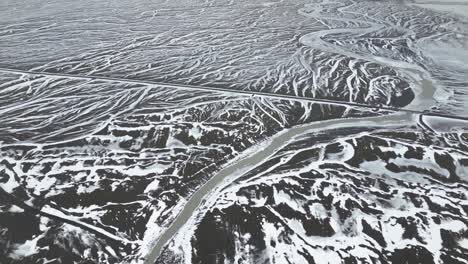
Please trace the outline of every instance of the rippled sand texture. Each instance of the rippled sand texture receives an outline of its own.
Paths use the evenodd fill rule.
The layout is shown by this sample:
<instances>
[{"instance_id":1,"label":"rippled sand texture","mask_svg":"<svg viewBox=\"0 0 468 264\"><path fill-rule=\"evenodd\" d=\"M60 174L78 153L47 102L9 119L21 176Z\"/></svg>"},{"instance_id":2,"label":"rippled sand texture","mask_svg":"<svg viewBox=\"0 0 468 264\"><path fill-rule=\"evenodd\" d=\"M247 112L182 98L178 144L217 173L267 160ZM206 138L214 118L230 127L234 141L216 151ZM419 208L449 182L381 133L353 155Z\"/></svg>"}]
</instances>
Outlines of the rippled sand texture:
<instances>
[{"instance_id":1,"label":"rippled sand texture","mask_svg":"<svg viewBox=\"0 0 468 264\"><path fill-rule=\"evenodd\" d=\"M66 263L142 263L153 254L155 245L197 191L220 171L264 147L281 133L288 135L291 127L315 125L332 120L354 123L354 118L386 117L397 112L405 116L399 126L373 128L358 126L331 132L318 141L317 134L309 133L273 150L278 151L232 185L210 194L209 204L194 210L191 222L166 234L166 238L176 235L159 259L158 263L209 263L223 259L228 263L246 263L268 261L303 263L320 260L317 256L332 259L365 259L379 263L410 259L417 252L424 256L431 252L433 261L466 259L466 124L462 120L468 118L467 22L465 18L395 1L216 1L124 1L67 1L1 0L0 5L0 263L46 263L51 260ZM351 251L343 241L348 239L360 244ZM213 231L224 241L211 240ZM407 240L397 244L399 233ZM309 99L334 100L326 103ZM449 229L434 225L452 225ZM221 220L230 226L219 226ZM419 115L423 112L439 115Z\"/></svg>"}]
</instances>

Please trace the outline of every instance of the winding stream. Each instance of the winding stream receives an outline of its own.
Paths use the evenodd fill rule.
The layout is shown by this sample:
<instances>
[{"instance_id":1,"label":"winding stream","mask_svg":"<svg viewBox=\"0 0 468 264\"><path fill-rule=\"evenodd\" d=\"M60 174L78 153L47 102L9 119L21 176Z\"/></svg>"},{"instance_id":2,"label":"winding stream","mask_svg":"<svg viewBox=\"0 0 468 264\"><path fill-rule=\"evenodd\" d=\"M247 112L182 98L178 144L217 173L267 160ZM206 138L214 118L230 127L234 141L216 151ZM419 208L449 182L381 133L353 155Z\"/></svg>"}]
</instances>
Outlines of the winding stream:
<instances>
[{"instance_id":1,"label":"winding stream","mask_svg":"<svg viewBox=\"0 0 468 264\"><path fill-rule=\"evenodd\" d=\"M204 200L208 202L208 197L215 195L219 189L223 186L254 167L262 162L286 145L294 138L302 134L320 130L326 130L336 128L363 126L375 126L404 125L413 123L417 115L409 113L397 113L397 114L377 116L377 117L336 119L325 121L320 121L291 128L283 131L259 146L260 150L229 164L216 174L191 196L187 203L177 217L170 226L160 237L156 242L151 252L147 255L144 263L149 264L153 264L161 253L164 247L173 237L191 218L196 217L196 212Z\"/></svg>"},{"instance_id":2,"label":"winding stream","mask_svg":"<svg viewBox=\"0 0 468 264\"><path fill-rule=\"evenodd\" d=\"M287 144L296 137L306 133L337 128L342 128L362 126L384 127L393 126L403 126L419 122L424 123L423 115L405 112L400 112L392 114L373 117L351 118L342 118L324 121L319 121L295 127L283 131L256 147L254 151L250 151L224 167L191 196L182 210L173 222L158 239L144 260L145 264L153 264L161 254L165 247L178 232L184 232L183 226L192 221L196 221L197 217L210 207L210 203L216 199L209 199L215 197L223 187L264 161ZM386 26L371 22L369 28L339 28L312 32L301 37L299 41L303 44L313 48L356 58L399 69L415 84L415 99L404 109L426 110L435 105L434 95L436 88L427 72L417 65L401 61L369 55L358 54L324 41L323 36L330 34L360 34L377 31ZM299 10L300 14L313 18L324 18L346 21L340 18L324 17L316 13L306 13ZM339 7L343 9L347 7Z\"/></svg>"},{"instance_id":3,"label":"winding stream","mask_svg":"<svg viewBox=\"0 0 468 264\"><path fill-rule=\"evenodd\" d=\"M341 118L330 120L320 121L298 126L282 131L270 139L253 148L242 156L232 162L222 169L193 194L171 225L164 232L155 243L153 248L144 261L145 264L153 264L161 254L164 248L179 231L183 229L184 225L192 220L196 220L197 216L210 206L209 202L211 197L216 197L221 189L231 182L267 159L272 155L285 146L296 137L306 133L317 131L339 128L343 128L363 126L383 127L394 126L403 126L422 122L422 115L408 112L398 112L393 114L369 117L351 118ZM418 83L420 90L416 93L417 97L413 101L408 107L415 106L425 109L434 104L433 95L436 89L429 80L422 78L423 73L419 72L420 81ZM414 70L413 73L418 74Z\"/></svg>"}]
</instances>

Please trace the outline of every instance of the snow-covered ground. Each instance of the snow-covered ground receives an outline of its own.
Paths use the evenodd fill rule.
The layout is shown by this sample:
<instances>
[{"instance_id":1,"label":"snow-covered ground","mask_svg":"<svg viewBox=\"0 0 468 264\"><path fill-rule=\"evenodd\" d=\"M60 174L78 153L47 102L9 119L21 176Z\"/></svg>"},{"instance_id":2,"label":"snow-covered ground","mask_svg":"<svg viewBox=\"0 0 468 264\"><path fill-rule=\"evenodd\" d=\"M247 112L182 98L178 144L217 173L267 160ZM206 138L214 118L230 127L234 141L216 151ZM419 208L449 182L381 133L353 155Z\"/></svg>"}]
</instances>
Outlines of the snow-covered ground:
<instances>
[{"instance_id":1,"label":"snow-covered ground","mask_svg":"<svg viewBox=\"0 0 468 264\"><path fill-rule=\"evenodd\" d=\"M185 239L185 262L204 263L219 260L242 262L263 246L273 250L261 255L259 260L308 258L307 251L293 252L296 244L313 253L315 259L338 260L338 254L309 245L328 244L353 256L368 259L383 253L361 245L377 245L359 231L375 234L379 224L375 211L360 214L357 210L340 210L362 203L352 190L367 187L385 190L391 186L396 193L386 216L405 206L422 204L420 210L435 217L459 219L434 228L443 236L461 235L455 245L467 245L460 231L467 215L461 209L464 192L445 189L455 178L459 188L464 188L466 125L443 116L468 117L467 30L466 18L394 0L283 0L279 1L229 0L137 0L133 1L63 0L2 0L0 4L0 263L142 263L158 240L190 203L192 195L224 168L228 167L249 153L258 151L265 142L295 126L316 126L332 120L366 116L388 116L393 108L443 115L418 117L379 134L368 127L342 129L340 133L306 137L304 144L322 141L323 152L296 146L293 152L275 153L267 165L251 164L253 184L229 187L216 201L216 206L200 213L205 222L187 227L196 233L194 240ZM382 223L386 243L403 252L399 256L427 255L427 251L440 255L440 241L429 241L427 232L417 237L411 227L431 228L438 220L411 217L406 223ZM320 173L329 179L318 183L324 199L337 199L338 205L317 202L298 182L310 187L318 174L297 175L299 170L327 165ZM426 190L437 208L427 208L420 201L403 201L406 192L419 195ZM212 230L225 242L236 238L225 253L213 252ZM168 248L158 262L177 262L178 253ZM368 180L369 174L386 174L379 187ZM355 162L360 148L377 154ZM347 238L356 246L353 250L343 249ZM406 227L409 239L396 242ZM371 199L385 199L385 194L370 193ZM247 216L248 225L238 221L237 214ZM280 214L295 215L277 222ZM239 230L222 227L223 223L230 223ZM446 6L462 7L466 5L446 2ZM410 184L424 185L420 189L412 190ZM363 138L360 128L373 135ZM385 201L380 201L379 210L385 211ZM249 190L239 193L232 191L245 187ZM438 3L421 2L417 5L434 5ZM370 145L360 142L362 138L369 139ZM438 181L430 186L431 175ZM395 165L385 167L390 158ZM273 191L267 184L278 184ZM245 211L239 205L253 207ZM423 250L424 241L431 245ZM440 208L445 200L448 208ZM275 94L275 98L260 93ZM294 191L301 197L291 197ZM439 147L448 151L433 150Z\"/></svg>"},{"instance_id":2,"label":"snow-covered ground","mask_svg":"<svg viewBox=\"0 0 468 264\"><path fill-rule=\"evenodd\" d=\"M452 13L460 16L464 16L468 18L468 2L465 0L414 0L415 4L414 5L439 11Z\"/></svg>"}]
</instances>

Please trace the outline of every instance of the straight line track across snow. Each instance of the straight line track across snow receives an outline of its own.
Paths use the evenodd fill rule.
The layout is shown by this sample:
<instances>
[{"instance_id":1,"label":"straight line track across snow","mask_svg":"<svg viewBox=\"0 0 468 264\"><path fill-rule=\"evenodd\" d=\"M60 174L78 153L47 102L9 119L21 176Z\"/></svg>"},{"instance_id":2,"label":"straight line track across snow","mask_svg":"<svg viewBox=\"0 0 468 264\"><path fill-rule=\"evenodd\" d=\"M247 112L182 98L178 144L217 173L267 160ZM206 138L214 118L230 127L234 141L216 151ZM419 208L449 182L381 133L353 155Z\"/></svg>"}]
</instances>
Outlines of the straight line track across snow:
<instances>
[{"instance_id":1,"label":"straight line track across snow","mask_svg":"<svg viewBox=\"0 0 468 264\"><path fill-rule=\"evenodd\" d=\"M178 89L191 90L201 90L235 94L247 96L257 96L275 99L302 101L325 104L358 107L372 109L377 111L382 110L400 112L404 112L429 116L433 116L458 120L468 121L468 117L461 117L448 114L416 110L380 105L372 105L353 102L342 101L326 99L305 97L301 96L280 94L266 92L245 90L238 90L218 87L183 84L172 83L128 78L102 76L96 75L73 74L42 71L34 71L0 67L0 72L46 76L52 77L76 79L106 81L146 85L152 85Z\"/></svg>"}]
</instances>

